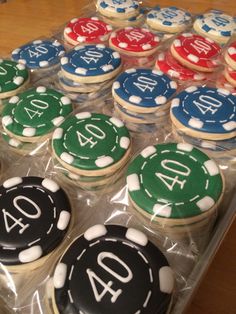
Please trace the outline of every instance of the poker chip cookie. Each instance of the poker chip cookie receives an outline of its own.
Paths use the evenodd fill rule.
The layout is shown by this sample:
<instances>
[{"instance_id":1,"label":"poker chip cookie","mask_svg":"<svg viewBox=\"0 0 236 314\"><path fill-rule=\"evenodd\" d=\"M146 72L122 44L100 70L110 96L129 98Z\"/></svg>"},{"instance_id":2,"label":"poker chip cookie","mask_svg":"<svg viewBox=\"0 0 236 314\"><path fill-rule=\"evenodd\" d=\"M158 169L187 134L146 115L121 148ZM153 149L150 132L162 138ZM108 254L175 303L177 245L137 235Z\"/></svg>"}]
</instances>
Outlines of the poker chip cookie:
<instances>
[{"instance_id":1,"label":"poker chip cookie","mask_svg":"<svg viewBox=\"0 0 236 314\"><path fill-rule=\"evenodd\" d=\"M64 37L67 42L73 45L77 45L83 43L94 43L103 42L107 40L111 31L112 31L112 26L111 26L100 20L96 17L87 17L83 18L73 18L66 26L64 30Z\"/></svg>"},{"instance_id":2,"label":"poker chip cookie","mask_svg":"<svg viewBox=\"0 0 236 314\"><path fill-rule=\"evenodd\" d=\"M26 87L29 80L29 73L25 66L14 61L0 59L0 99L7 98L15 95L21 90L25 87Z\"/></svg>"},{"instance_id":3,"label":"poker chip cookie","mask_svg":"<svg viewBox=\"0 0 236 314\"><path fill-rule=\"evenodd\" d=\"M118 52L101 44L95 45L77 46L72 50L66 54L66 56L61 59L61 70L64 76L76 82L83 83L93 83L102 82L106 80L110 79L117 75L121 69L121 58Z\"/></svg>"},{"instance_id":4,"label":"poker chip cookie","mask_svg":"<svg viewBox=\"0 0 236 314\"><path fill-rule=\"evenodd\" d=\"M169 75L170 77L175 78L181 81L188 81L190 80L195 81L199 81L207 79L204 73L197 72L189 68L185 67L175 59L169 51L167 51L159 54L157 58L155 66L164 73Z\"/></svg>"},{"instance_id":5,"label":"poker chip cookie","mask_svg":"<svg viewBox=\"0 0 236 314\"><path fill-rule=\"evenodd\" d=\"M17 96L14 96L9 100L2 113L2 124L4 129L9 136L24 142L34 142L41 141L48 137L55 127L59 125L65 118L68 115L72 112L72 105L70 99L59 92L55 90L47 88L43 86L39 86L39 87L28 90Z\"/></svg>"},{"instance_id":6,"label":"poker chip cookie","mask_svg":"<svg viewBox=\"0 0 236 314\"><path fill-rule=\"evenodd\" d=\"M131 142L129 133L123 122L117 118L95 113L82 112L68 118L54 131L52 141L52 147L54 155L56 158L65 168L74 173L86 176L101 176L113 173L122 167L127 161L129 157L131 148Z\"/></svg>"},{"instance_id":7,"label":"poker chip cookie","mask_svg":"<svg viewBox=\"0 0 236 314\"><path fill-rule=\"evenodd\" d=\"M56 182L50 179L37 177L13 177L3 182L0 188L1 217L0 240L1 245L0 252L0 262L9 270L15 272L26 269L28 270L39 266L44 262L44 258L54 251L60 245L64 238L69 227L71 218L71 209L69 201L65 193Z\"/></svg>"},{"instance_id":8,"label":"poker chip cookie","mask_svg":"<svg viewBox=\"0 0 236 314\"><path fill-rule=\"evenodd\" d=\"M116 81L113 84L112 91L114 99L121 105L125 108L129 110L133 111L137 113L151 113L163 108L165 111L165 106L167 106L168 102L173 95L176 91L177 87L177 83L173 81L161 71L148 69L136 69L132 68L125 71L117 77Z\"/></svg>"},{"instance_id":9,"label":"poker chip cookie","mask_svg":"<svg viewBox=\"0 0 236 314\"><path fill-rule=\"evenodd\" d=\"M233 68L227 67L226 67L224 71L224 76L229 83L234 87L236 87L236 70L231 69Z\"/></svg>"},{"instance_id":10,"label":"poker chip cookie","mask_svg":"<svg viewBox=\"0 0 236 314\"><path fill-rule=\"evenodd\" d=\"M222 12L222 11L213 10L209 12L199 16L195 21L193 25L193 27L197 33L210 38L221 44L223 44L227 43L231 36L235 33L236 27L236 22L235 18Z\"/></svg>"},{"instance_id":11,"label":"poker chip cookie","mask_svg":"<svg viewBox=\"0 0 236 314\"><path fill-rule=\"evenodd\" d=\"M172 227L189 225L195 223L199 223L210 216L215 213L215 209L222 197L224 189L224 185L223 178L216 163L201 151L189 144L183 143L167 143L147 147L130 163L127 173L127 181L129 196L131 202L136 210L151 221L159 223L162 226Z\"/></svg>"},{"instance_id":12,"label":"poker chip cookie","mask_svg":"<svg viewBox=\"0 0 236 314\"><path fill-rule=\"evenodd\" d=\"M149 26L153 29L158 31L162 31L170 33L175 33L183 31L191 22L192 18L191 19L191 14L186 11L183 10L173 6L169 6L171 7L165 7L163 8L157 7L149 12L147 15L146 23Z\"/></svg>"},{"instance_id":13,"label":"poker chip cookie","mask_svg":"<svg viewBox=\"0 0 236 314\"><path fill-rule=\"evenodd\" d=\"M135 0L98 0L97 3L97 9L101 14L110 18L112 17L120 19L126 19L131 18L138 15L139 9L139 2Z\"/></svg>"},{"instance_id":14,"label":"poker chip cookie","mask_svg":"<svg viewBox=\"0 0 236 314\"><path fill-rule=\"evenodd\" d=\"M149 31L148 29L142 28L126 27L126 28L118 30L110 34L109 44L112 48L124 54L139 56L148 56L153 54L157 49L159 45L160 40L158 36Z\"/></svg>"},{"instance_id":15,"label":"poker chip cookie","mask_svg":"<svg viewBox=\"0 0 236 314\"><path fill-rule=\"evenodd\" d=\"M176 38L170 48L172 54L175 59L179 62L185 66L198 71L207 72L211 72L215 70L219 65L219 56L221 52L221 49L219 45L215 43L212 39L202 37L202 36L190 33L183 33Z\"/></svg>"},{"instance_id":16,"label":"poker chip cookie","mask_svg":"<svg viewBox=\"0 0 236 314\"><path fill-rule=\"evenodd\" d=\"M163 254L153 243L149 241L146 235L137 229L124 227L117 225L94 225L85 231L85 233L75 239L63 254L55 268L53 276L52 299L52 306L54 313L59 313L64 314L68 312L83 313L109 313L120 314L124 309L128 313L139 313L148 314L167 313L170 306L175 283L173 272ZM142 285L138 284L142 281Z\"/></svg>"},{"instance_id":17,"label":"poker chip cookie","mask_svg":"<svg viewBox=\"0 0 236 314\"><path fill-rule=\"evenodd\" d=\"M236 41L234 41L234 42L230 44L230 45L227 49L224 55L225 60L228 65L233 69L236 70Z\"/></svg>"},{"instance_id":18,"label":"poker chip cookie","mask_svg":"<svg viewBox=\"0 0 236 314\"><path fill-rule=\"evenodd\" d=\"M171 120L175 127L185 133L193 137L198 137L202 139L217 140L223 140L228 138L232 138L236 136L236 97L231 94L228 90L205 87L190 86L180 93L171 101Z\"/></svg>"},{"instance_id":19,"label":"poker chip cookie","mask_svg":"<svg viewBox=\"0 0 236 314\"><path fill-rule=\"evenodd\" d=\"M59 63L60 58L65 54L65 50L63 46L57 41L45 40L35 40L35 41L20 47L16 49L12 52L12 58L13 60L23 64L30 69L36 69L47 68L54 65Z\"/></svg>"}]
</instances>

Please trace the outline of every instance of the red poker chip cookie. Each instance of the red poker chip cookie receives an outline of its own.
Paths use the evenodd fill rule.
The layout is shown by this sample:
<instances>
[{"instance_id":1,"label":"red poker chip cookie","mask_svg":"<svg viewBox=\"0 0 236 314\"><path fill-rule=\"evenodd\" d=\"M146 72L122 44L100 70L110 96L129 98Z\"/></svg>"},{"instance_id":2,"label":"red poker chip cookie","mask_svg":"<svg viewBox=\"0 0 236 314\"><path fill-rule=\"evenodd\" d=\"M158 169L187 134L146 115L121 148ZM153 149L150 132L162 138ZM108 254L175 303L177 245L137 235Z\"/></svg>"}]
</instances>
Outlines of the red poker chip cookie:
<instances>
[{"instance_id":1,"label":"red poker chip cookie","mask_svg":"<svg viewBox=\"0 0 236 314\"><path fill-rule=\"evenodd\" d=\"M233 68L235 71L236 69L236 41L232 43L231 43L229 47L228 47L226 52L225 55L225 60L229 66Z\"/></svg>"},{"instance_id":2,"label":"red poker chip cookie","mask_svg":"<svg viewBox=\"0 0 236 314\"><path fill-rule=\"evenodd\" d=\"M220 46L211 39L203 37L199 35L188 33L184 33L175 39L171 46L171 52L174 57L183 65L196 70L206 72L212 72L218 65L219 67L219 62L218 58L220 54L221 50Z\"/></svg>"},{"instance_id":3,"label":"red poker chip cookie","mask_svg":"<svg viewBox=\"0 0 236 314\"><path fill-rule=\"evenodd\" d=\"M112 30L112 26L111 26L95 17L90 17L92 18L75 18L70 21L67 25L64 30L64 36L67 42L68 42L73 45L78 45L76 44L81 43L102 42L107 40L109 35Z\"/></svg>"},{"instance_id":4,"label":"red poker chip cookie","mask_svg":"<svg viewBox=\"0 0 236 314\"><path fill-rule=\"evenodd\" d=\"M185 67L181 64L173 57L169 51L164 52L166 53L160 53L157 58L156 63L156 68L157 68L166 74L172 77L172 78L176 78L179 80L184 80L182 81L191 80L196 81L205 80L206 78L205 74L199 73L197 72L186 67Z\"/></svg>"},{"instance_id":5,"label":"red poker chip cookie","mask_svg":"<svg viewBox=\"0 0 236 314\"><path fill-rule=\"evenodd\" d=\"M229 67L227 67L226 69L225 67L224 75L226 79L232 86L236 87L236 70L233 69Z\"/></svg>"},{"instance_id":6,"label":"red poker chip cookie","mask_svg":"<svg viewBox=\"0 0 236 314\"><path fill-rule=\"evenodd\" d=\"M158 47L160 41L159 37L154 34L147 29L143 28L127 27L116 31L111 34L109 42L110 46L115 49L122 53L139 56L146 56L150 55L154 53Z\"/></svg>"}]
</instances>

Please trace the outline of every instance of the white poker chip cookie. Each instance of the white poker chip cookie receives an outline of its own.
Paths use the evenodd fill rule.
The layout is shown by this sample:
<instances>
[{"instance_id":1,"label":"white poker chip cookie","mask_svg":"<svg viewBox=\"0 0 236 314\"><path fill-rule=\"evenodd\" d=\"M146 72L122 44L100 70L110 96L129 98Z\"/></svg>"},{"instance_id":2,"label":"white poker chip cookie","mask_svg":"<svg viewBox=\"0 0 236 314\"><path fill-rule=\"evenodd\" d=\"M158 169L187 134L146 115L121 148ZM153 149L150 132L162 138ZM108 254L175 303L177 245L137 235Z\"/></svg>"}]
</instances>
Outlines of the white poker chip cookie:
<instances>
[{"instance_id":1,"label":"white poker chip cookie","mask_svg":"<svg viewBox=\"0 0 236 314\"><path fill-rule=\"evenodd\" d=\"M158 31L162 31L172 33L176 33L184 30L191 22L191 14L188 12L182 9L172 6L168 7L163 7L165 8L156 7L147 14L147 18L146 21L147 25L151 27L153 29Z\"/></svg>"},{"instance_id":2,"label":"white poker chip cookie","mask_svg":"<svg viewBox=\"0 0 236 314\"><path fill-rule=\"evenodd\" d=\"M97 8L99 12L103 15L108 17L112 17L120 19L127 19L138 15L139 11L139 2L135 0L98 0L97 3Z\"/></svg>"}]
</instances>

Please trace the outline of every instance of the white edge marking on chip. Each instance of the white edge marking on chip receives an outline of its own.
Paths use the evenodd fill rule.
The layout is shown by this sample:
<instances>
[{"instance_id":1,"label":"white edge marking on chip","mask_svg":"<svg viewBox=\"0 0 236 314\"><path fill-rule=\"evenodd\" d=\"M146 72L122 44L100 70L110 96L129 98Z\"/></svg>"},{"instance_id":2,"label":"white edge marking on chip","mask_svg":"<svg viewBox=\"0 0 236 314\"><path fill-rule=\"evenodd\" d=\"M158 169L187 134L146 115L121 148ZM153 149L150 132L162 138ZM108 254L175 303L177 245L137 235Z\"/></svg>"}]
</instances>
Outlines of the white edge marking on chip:
<instances>
[{"instance_id":1,"label":"white edge marking on chip","mask_svg":"<svg viewBox=\"0 0 236 314\"><path fill-rule=\"evenodd\" d=\"M25 59L20 59L18 60L19 64L21 64L25 65L27 63Z\"/></svg>"},{"instance_id":2,"label":"white edge marking on chip","mask_svg":"<svg viewBox=\"0 0 236 314\"><path fill-rule=\"evenodd\" d=\"M120 83L117 81L116 80L113 84L113 89L119 89L120 87Z\"/></svg>"},{"instance_id":3,"label":"white edge marking on chip","mask_svg":"<svg viewBox=\"0 0 236 314\"><path fill-rule=\"evenodd\" d=\"M204 164L205 167L210 175L211 176L215 176L215 175L219 174L219 169L218 167L214 161L210 159L210 160L205 161Z\"/></svg>"},{"instance_id":4,"label":"white edge marking on chip","mask_svg":"<svg viewBox=\"0 0 236 314\"><path fill-rule=\"evenodd\" d=\"M149 44L144 44L143 46L142 44L142 49L146 51L147 50L149 50L153 47Z\"/></svg>"},{"instance_id":5,"label":"white edge marking on chip","mask_svg":"<svg viewBox=\"0 0 236 314\"><path fill-rule=\"evenodd\" d=\"M194 74L194 80L198 80L197 81L205 79L205 75L203 74L196 73L198 74Z\"/></svg>"},{"instance_id":6,"label":"white edge marking on chip","mask_svg":"<svg viewBox=\"0 0 236 314\"><path fill-rule=\"evenodd\" d=\"M75 23L78 21L78 18L74 18L69 21L74 24Z\"/></svg>"},{"instance_id":7,"label":"white edge marking on chip","mask_svg":"<svg viewBox=\"0 0 236 314\"><path fill-rule=\"evenodd\" d=\"M55 118L50 122L52 122L54 126L58 126L64 121L64 117L63 116L59 116Z\"/></svg>"},{"instance_id":8,"label":"white edge marking on chip","mask_svg":"<svg viewBox=\"0 0 236 314\"><path fill-rule=\"evenodd\" d=\"M222 125L225 130L228 131L235 130L236 126L236 121L232 121L228 122Z\"/></svg>"},{"instance_id":9,"label":"white edge marking on chip","mask_svg":"<svg viewBox=\"0 0 236 314\"><path fill-rule=\"evenodd\" d=\"M42 86L38 86L36 89L36 92L39 93L45 93L46 91L46 87Z\"/></svg>"},{"instance_id":10,"label":"white edge marking on chip","mask_svg":"<svg viewBox=\"0 0 236 314\"><path fill-rule=\"evenodd\" d=\"M27 127L23 129L22 135L26 137L30 137L34 136L36 132L36 128L31 127Z\"/></svg>"},{"instance_id":11,"label":"white edge marking on chip","mask_svg":"<svg viewBox=\"0 0 236 314\"><path fill-rule=\"evenodd\" d=\"M67 265L64 263L59 263L56 267L54 272L53 279L53 284L56 289L61 289L64 285L66 280L67 272Z\"/></svg>"},{"instance_id":12,"label":"white edge marking on chip","mask_svg":"<svg viewBox=\"0 0 236 314\"><path fill-rule=\"evenodd\" d=\"M12 137L9 141L9 144L10 146L18 148L22 143L18 140L13 138Z\"/></svg>"},{"instance_id":13,"label":"white edge marking on chip","mask_svg":"<svg viewBox=\"0 0 236 314\"><path fill-rule=\"evenodd\" d=\"M114 69L113 65L109 64L105 64L107 65L104 65L100 68L105 72L106 72L110 71Z\"/></svg>"},{"instance_id":14,"label":"white edge marking on chip","mask_svg":"<svg viewBox=\"0 0 236 314\"><path fill-rule=\"evenodd\" d=\"M215 204L214 198L213 200L210 196L206 196L204 197L197 202L196 204L199 208L200 210L204 212L205 211L210 210L208 209L212 208Z\"/></svg>"},{"instance_id":15,"label":"white edge marking on chip","mask_svg":"<svg viewBox=\"0 0 236 314\"><path fill-rule=\"evenodd\" d=\"M116 33L114 32L112 32L110 36L110 40L111 39L116 37Z\"/></svg>"},{"instance_id":16,"label":"white edge marking on chip","mask_svg":"<svg viewBox=\"0 0 236 314\"><path fill-rule=\"evenodd\" d=\"M164 61L165 60L165 56L164 53L161 53L159 54L157 59L159 60L157 61Z\"/></svg>"},{"instance_id":17,"label":"white edge marking on chip","mask_svg":"<svg viewBox=\"0 0 236 314\"><path fill-rule=\"evenodd\" d=\"M228 53L229 55L233 55L236 54L236 48L232 47L228 48Z\"/></svg>"},{"instance_id":18,"label":"white edge marking on chip","mask_svg":"<svg viewBox=\"0 0 236 314\"><path fill-rule=\"evenodd\" d=\"M128 44L124 42L121 42L117 45L121 48L127 48L128 46Z\"/></svg>"},{"instance_id":19,"label":"white edge marking on chip","mask_svg":"<svg viewBox=\"0 0 236 314\"><path fill-rule=\"evenodd\" d=\"M181 47L181 41L179 39L175 39L173 45L174 43L174 47Z\"/></svg>"},{"instance_id":20,"label":"white edge marking on chip","mask_svg":"<svg viewBox=\"0 0 236 314\"><path fill-rule=\"evenodd\" d=\"M149 146L147 147L141 151L140 155L144 158L146 158L154 154L155 152L156 154L156 148L153 146Z\"/></svg>"},{"instance_id":21,"label":"white edge marking on chip","mask_svg":"<svg viewBox=\"0 0 236 314\"><path fill-rule=\"evenodd\" d=\"M39 64L40 67L48 67L49 66L49 62L47 61L40 61Z\"/></svg>"},{"instance_id":22,"label":"white edge marking on chip","mask_svg":"<svg viewBox=\"0 0 236 314\"><path fill-rule=\"evenodd\" d=\"M168 266L164 266L159 269L159 281L160 291L164 293L171 294L174 288L174 277L172 269Z\"/></svg>"},{"instance_id":23,"label":"white edge marking on chip","mask_svg":"<svg viewBox=\"0 0 236 314\"><path fill-rule=\"evenodd\" d=\"M64 65L68 63L68 57L65 57L61 58L61 65Z\"/></svg>"},{"instance_id":24,"label":"white edge marking on chip","mask_svg":"<svg viewBox=\"0 0 236 314\"><path fill-rule=\"evenodd\" d=\"M132 95L132 96L129 97L129 101L136 104L141 104L139 103L143 100L142 99L141 97Z\"/></svg>"},{"instance_id":25,"label":"white edge marking on chip","mask_svg":"<svg viewBox=\"0 0 236 314\"><path fill-rule=\"evenodd\" d=\"M102 168L106 167L113 163L114 161L114 159L110 156L102 156L104 157L100 157L96 159L95 163L97 167Z\"/></svg>"},{"instance_id":26,"label":"white edge marking on chip","mask_svg":"<svg viewBox=\"0 0 236 314\"><path fill-rule=\"evenodd\" d=\"M18 96L14 96L9 99L9 103L14 104L15 104L19 101L19 97Z\"/></svg>"},{"instance_id":27,"label":"white edge marking on chip","mask_svg":"<svg viewBox=\"0 0 236 314\"><path fill-rule=\"evenodd\" d=\"M146 235L142 232L136 229L132 228L128 228L126 232L125 237L129 240L140 245L144 247L147 245L148 241L148 239Z\"/></svg>"},{"instance_id":28,"label":"white edge marking on chip","mask_svg":"<svg viewBox=\"0 0 236 314\"><path fill-rule=\"evenodd\" d=\"M190 93L194 92L198 90L198 87L194 86L191 86L187 88L186 87L185 92Z\"/></svg>"},{"instance_id":29,"label":"white edge marking on chip","mask_svg":"<svg viewBox=\"0 0 236 314\"><path fill-rule=\"evenodd\" d=\"M91 113L89 112L82 112L77 114L74 116L78 119L83 119L90 118L91 117Z\"/></svg>"},{"instance_id":30,"label":"white edge marking on chip","mask_svg":"<svg viewBox=\"0 0 236 314\"><path fill-rule=\"evenodd\" d=\"M167 98L164 96L157 96L155 99L155 103L157 104L161 104L159 105L164 104L167 102Z\"/></svg>"},{"instance_id":31,"label":"white edge marking on chip","mask_svg":"<svg viewBox=\"0 0 236 314\"><path fill-rule=\"evenodd\" d=\"M130 139L127 137L124 136L120 138L120 147L124 149L128 149L128 148L130 144Z\"/></svg>"},{"instance_id":32,"label":"white edge marking on chip","mask_svg":"<svg viewBox=\"0 0 236 314\"><path fill-rule=\"evenodd\" d=\"M177 145L177 149L180 150L188 152L191 152L192 151L194 147L190 144L186 143L178 143Z\"/></svg>"},{"instance_id":33,"label":"white edge marking on chip","mask_svg":"<svg viewBox=\"0 0 236 314\"><path fill-rule=\"evenodd\" d=\"M60 47L61 46L60 42L59 42L56 40L51 44L56 47Z\"/></svg>"},{"instance_id":34,"label":"white edge marking on chip","mask_svg":"<svg viewBox=\"0 0 236 314\"><path fill-rule=\"evenodd\" d=\"M42 40L35 40L34 39L33 44L41 44L42 42Z\"/></svg>"},{"instance_id":35,"label":"white edge marking on chip","mask_svg":"<svg viewBox=\"0 0 236 314\"><path fill-rule=\"evenodd\" d=\"M73 50L78 51L86 48L82 45L80 45L82 46L78 45L73 48L75 49Z\"/></svg>"},{"instance_id":36,"label":"white edge marking on chip","mask_svg":"<svg viewBox=\"0 0 236 314\"><path fill-rule=\"evenodd\" d=\"M128 189L130 192L137 191L141 190L140 189L140 184L139 177L138 175L134 173L135 174L131 174L126 178Z\"/></svg>"},{"instance_id":37,"label":"white edge marking on chip","mask_svg":"<svg viewBox=\"0 0 236 314\"><path fill-rule=\"evenodd\" d=\"M160 70L154 69L156 70L152 70L152 73L159 76L163 76L165 74Z\"/></svg>"},{"instance_id":38,"label":"white edge marking on chip","mask_svg":"<svg viewBox=\"0 0 236 314\"><path fill-rule=\"evenodd\" d=\"M135 68L131 68L124 71L124 72L128 74L135 73L137 70Z\"/></svg>"},{"instance_id":39,"label":"white edge marking on chip","mask_svg":"<svg viewBox=\"0 0 236 314\"><path fill-rule=\"evenodd\" d=\"M167 204L155 204L153 207L153 211L154 215L156 215L164 217L170 217L172 210L172 208Z\"/></svg>"},{"instance_id":40,"label":"white edge marking on chip","mask_svg":"<svg viewBox=\"0 0 236 314\"><path fill-rule=\"evenodd\" d=\"M91 20L99 21L97 20L99 20L98 17L94 16L90 18L92 19Z\"/></svg>"},{"instance_id":41,"label":"white edge marking on chip","mask_svg":"<svg viewBox=\"0 0 236 314\"><path fill-rule=\"evenodd\" d=\"M197 129L201 129L202 128L204 123L201 121L197 119L193 118L192 118L188 121L188 125L192 127Z\"/></svg>"},{"instance_id":42,"label":"white edge marking on chip","mask_svg":"<svg viewBox=\"0 0 236 314\"><path fill-rule=\"evenodd\" d=\"M111 25L107 25L106 28L108 31L112 31L113 29L113 27Z\"/></svg>"},{"instance_id":43,"label":"white edge marking on chip","mask_svg":"<svg viewBox=\"0 0 236 314\"><path fill-rule=\"evenodd\" d=\"M199 57L195 56L197 55L189 54L187 57L187 59L195 63L198 63L199 61Z\"/></svg>"},{"instance_id":44,"label":"white edge marking on chip","mask_svg":"<svg viewBox=\"0 0 236 314\"><path fill-rule=\"evenodd\" d=\"M177 83L174 81L170 81L170 86L171 88L176 90L177 88Z\"/></svg>"},{"instance_id":45,"label":"white edge marking on chip","mask_svg":"<svg viewBox=\"0 0 236 314\"><path fill-rule=\"evenodd\" d=\"M87 69L79 67L78 66L75 70L76 75L77 74L86 75L87 71Z\"/></svg>"},{"instance_id":46,"label":"white edge marking on chip","mask_svg":"<svg viewBox=\"0 0 236 314\"><path fill-rule=\"evenodd\" d=\"M7 126L13 123L13 120L11 116L7 115L7 116L2 117L2 124L5 126Z\"/></svg>"},{"instance_id":47,"label":"white edge marking on chip","mask_svg":"<svg viewBox=\"0 0 236 314\"><path fill-rule=\"evenodd\" d=\"M60 156L60 159L68 164L72 164L74 160L74 157L68 153L67 152L63 152Z\"/></svg>"},{"instance_id":48,"label":"white edge marking on chip","mask_svg":"<svg viewBox=\"0 0 236 314\"><path fill-rule=\"evenodd\" d=\"M41 185L42 183L42 186L53 193L57 192L60 188L58 184L54 181L48 178L46 178L42 181Z\"/></svg>"},{"instance_id":49,"label":"white edge marking on chip","mask_svg":"<svg viewBox=\"0 0 236 314\"><path fill-rule=\"evenodd\" d=\"M95 225L86 230L84 234L84 238L88 241L90 241L99 237L103 236L107 234L107 230L105 226L101 224L96 224L98 225Z\"/></svg>"},{"instance_id":50,"label":"white edge marking on chip","mask_svg":"<svg viewBox=\"0 0 236 314\"><path fill-rule=\"evenodd\" d=\"M17 66L16 67L20 70L25 70L25 65L23 64L19 64L21 63L17 64Z\"/></svg>"},{"instance_id":51,"label":"white edge marking on chip","mask_svg":"<svg viewBox=\"0 0 236 314\"><path fill-rule=\"evenodd\" d=\"M71 215L70 214L68 211L62 210L64 211L61 211L57 224L57 229L61 230L65 230L67 227L69 223Z\"/></svg>"},{"instance_id":52,"label":"white edge marking on chip","mask_svg":"<svg viewBox=\"0 0 236 314\"><path fill-rule=\"evenodd\" d=\"M37 245L35 246L33 246L20 252L18 256L20 262L23 263L28 263L34 261L38 259L42 256L42 250L41 246Z\"/></svg>"},{"instance_id":53,"label":"white edge marking on chip","mask_svg":"<svg viewBox=\"0 0 236 314\"><path fill-rule=\"evenodd\" d=\"M114 58L115 59L120 59L121 58L119 53L117 52L113 52L112 55Z\"/></svg>"},{"instance_id":54,"label":"white edge marking on chip","mask_svg":"<svg viewBox=\"0 0 236 314\"><path fill-rule=\"evenodd\" d=\"M20 85L23 83L24 79L23 77L19 76L18 76L13 79L13 83L19 86Z\"/></svg>"},{"instance_id":55,"label":"white edge marking on chip","mask_svg":"<svg viewBox=\"0 0 236 314\"><path fill-rule=\"evenodd\" d=\"M82 43L86 41L86 37L84 36L78 36L77 39L78 42Z\"/></svg>"},{"instance_id":56,"label":"white edge marking on chip","mask_svg":"<svg viewBox=\"0 0 236 314\"><path fill-rule=\"evenodd\" d=\"M21 177L13 177L9 179L5 181L4 180L3 187L6 189L8 189L12 187L22 183L23 181Z\"/></svg>"},{"instance_id":57,"label":"white edge marking on chip","mask_svg":"<svg viewBox=\"0 0 236 314\"><path fill-rule=\"evenodd\" d=\"M21 49L19 48L18 48L12 51L13 56L14 54L18 54L19 53Z\"/></svg>"},{"instance_id":58,"label":"white edge marking on chip","mask_svg":"<svg viewBox=\"0 0 236 314\"><path fill-rule=\"evenodd\" d=\"M225 95L230 95L230 91L229 91L226 89L222 88L218 88L217 91L219 93Z\"/></svg>"},{"instance_id":59,"label":"white edge marking on chip","mask_svg":"<svg viewBox=\"0 0 236 314\"><path fill-rule=\"evenodd\" d=\"M115 117L112 117L108 120L117 127L120 128L124 126L124 123L119 119Z\"/></svg>"},{"instance_id":60,"label":"white edge marking on chip","mask_svg":"<svg viewBox=\"0 0 236 314\"><path fill-rule=\"evenodd\" d=\"M62 96L60 100L63 105L70 105L71 103L71 101L69 97L63 96Z\"/></svg>"},{"instance_id":61,"label":"white edge marking on chip","mask_svg":"<svg viewBox=\"0 0 236 314\"><path fill-rule=\"evenodd\" d=\"M176 98L174 98L171 102L171 108L178 107L179 107L180 103L180 99Z\"/></svg>"},{"instance_id":62,"label":"white edge marking on chip","mask_svg":"<svg viewBox=\"0 0 236 314\"><path fill-rule=\"evenodd\" d=\"M59 128L55 129L55 130L52 137L53 140L60 139L62 138L63 134L63 129L62 128Z\"/></svg>"}]
</instances>

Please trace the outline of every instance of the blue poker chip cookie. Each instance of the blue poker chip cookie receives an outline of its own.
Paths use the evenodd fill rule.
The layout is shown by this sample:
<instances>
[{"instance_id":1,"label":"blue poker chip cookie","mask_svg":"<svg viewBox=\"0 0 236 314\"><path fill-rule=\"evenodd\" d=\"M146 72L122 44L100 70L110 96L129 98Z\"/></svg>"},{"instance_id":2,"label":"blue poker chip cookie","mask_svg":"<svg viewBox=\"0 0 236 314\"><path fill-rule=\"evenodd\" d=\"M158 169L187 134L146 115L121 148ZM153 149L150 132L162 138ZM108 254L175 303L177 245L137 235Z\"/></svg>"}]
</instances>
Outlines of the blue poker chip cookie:
<instances>
[{"instance_id":1,"label":"blue poker chip cookie","mask_svg":"<svg viewBox=\"0 0 236 314\"><path fill-rule=\"evenodd\" d=\"M12 60L25 64L29 69L34 69L47 68L54 65L59 63L61 57L65 54L65 50L63 46L57 41L45 40L35 40L35 41L20 47L16 49L12 52Z\"/></svg>"},{"instance_id":2,"label":"blue poker chip cookie","mask_svg":"<svg viewBox=\"0 0 236 314\"><path fill-rule=\"evenodd\" d=\"M190 136L213 140L223 140L228 138L232 138L236 136L236 97L231 94L226 89L204 87L190 86L180 93L171 101L171 118L173 123L177 129L181 129L185 133L189 134Z\"/></svg>"},{"instance_id":3,"label":"blue poker chip cookie","mask_svg":"<svg viewBox=\"0 0 236 314\"><path fill-rule=\"evenodd\" d=\"M168 102L173 95L176 91L177 87L177 83L173 81L167 76L162 72L158 70L144 69L136 69L132 68L125 71L117 77L116 81L113 84L112 90L114 99L121 105L129 110L139 113L147 113L154 112L161 107L165 109Z\"/></svg>"},{"instance_id":4,"label":"blue poker chip cookie","mask_svg":"<svg viewBox=\"0 0 236 314\"><path fill-rule=\"evenodd\" d=\"M102 82L106 80L110 79L116 75L120 71L121 67L121 58L118 52L101 44L95 45L77 46L63 57L61 60L61 68L63 75L70 79L80 83L91 83Z\"/></svg>"}]
</instances>

